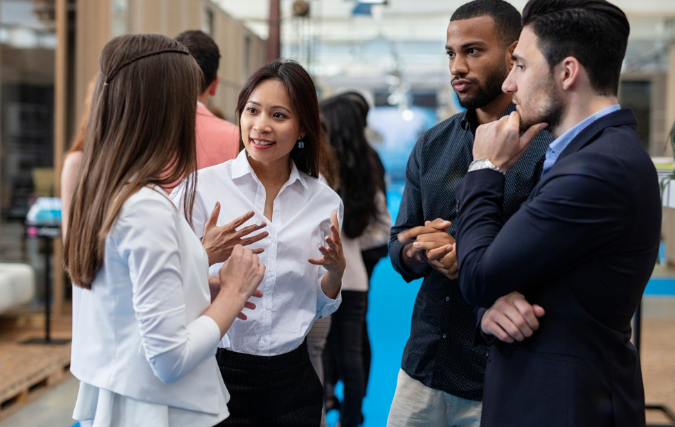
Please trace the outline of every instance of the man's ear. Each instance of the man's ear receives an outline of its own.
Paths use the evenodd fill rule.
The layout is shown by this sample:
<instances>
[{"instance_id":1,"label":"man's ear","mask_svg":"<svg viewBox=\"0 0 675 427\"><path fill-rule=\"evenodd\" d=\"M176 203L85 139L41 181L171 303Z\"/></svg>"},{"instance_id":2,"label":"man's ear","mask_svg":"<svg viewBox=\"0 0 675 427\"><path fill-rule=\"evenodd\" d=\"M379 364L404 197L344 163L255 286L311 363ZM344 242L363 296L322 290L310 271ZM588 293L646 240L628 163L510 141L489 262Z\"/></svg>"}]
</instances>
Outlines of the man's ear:
<instances>
[{"instance_id":1,"label":"man's ear","mask_svg":"<svg viewBox=\"0 0 675 427\"><path fill-rule=\"evenodd\" d=\"M571 56L564 59L555 67L554 75L561 81L562 90L569 90L579 83L583 77L581 75L585 72L579 61L574 57Z\"/></svg>"},{"instance_id":2,"label":"man's ear","mask_svg":"<svg viewBox=\"0 0 675 427\"><path fill-rule=\"evenodd\" d=\"M209 96L215 96L216 94L219 83L219 76L216 76L215 80L211 83L207 89Z\"/></svg>"},{"instance_id":3,"label":"man's ear","mask_svg":"<svg viewBox=\"0 0 675 427\"><path fill-rule=\"evenodd\" d=\"M506 59L508 65L508 69L511 70L514 62L512 58L513 53L519 41L515 41L506 49L505 53Z\"/></svg>"}]
</instances>

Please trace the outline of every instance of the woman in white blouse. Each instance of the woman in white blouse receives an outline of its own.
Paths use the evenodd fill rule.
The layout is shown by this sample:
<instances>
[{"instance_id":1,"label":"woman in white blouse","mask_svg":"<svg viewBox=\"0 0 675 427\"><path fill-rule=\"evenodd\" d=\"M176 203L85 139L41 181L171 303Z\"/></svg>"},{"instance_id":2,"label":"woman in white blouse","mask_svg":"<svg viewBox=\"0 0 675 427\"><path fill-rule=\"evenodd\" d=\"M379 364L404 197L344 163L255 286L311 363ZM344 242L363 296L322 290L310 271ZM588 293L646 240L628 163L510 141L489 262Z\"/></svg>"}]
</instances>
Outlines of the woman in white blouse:
<instances>
[{"instance_id":1,"label":"woman in white blouse","mask_svg":"<svg viewBox=\"0 0 675 427\"><path fill-rule=\"evenodd\" d=\"M243 149L236 159L199 171L197 191L192 219L197 235L217 202L223 206L217 224L226 224L246 210L255 213L249 224L266 222L269 236L253 246L264 250L260 259L268 267L260 287L262 298L254 298L257 308L246 322L236 320L221 342L217 357L223 378L232 395L229 405L231 416L220 425L238 425L310 427L319 427L323 402L323 389L309 359L305 338L314 321L335 311L341 302L340 291L345 264L339 227L342 217L342 203L338 195L317 177L324 171L328 158L321 134L316 90L310 77L301 66L293 62L274 61L260 69L250 77L239 96L237 107ZM184 184L171 194L175 203L182 205ZM219 266L213 265L210 271L214 275Z\"/></svg>"},{"instance_id":2,"label":"woman in white blouse","mask_svg":"<svg viewBox=\"0 0 675 427\"><path fill-rule=\"evenodd\" d=\"M86 427L208 427L227 418L229 393L219 375L215 355L218 342L237 317L246 318L241 309L256 307L247 301L252 295L263 296L256 289L266 270L252 250L230 244L233 240L224 238L224 228L215 226L216 210L212 221L207 223L202 243L195 237L187 217L180 214L161 187L196 171L195 109L201 75L198 66L183 45L161 35L129 35L112 39L102 51L81 168L71 204L63 260L73 282L73 336L71 370L81 382L73 417ZM208 282L208 266L227 260L219 270L220 292L211 304ZM187 184L184 210L191 213L195 186L193 174Z\"/></svg>"}]
</instances>

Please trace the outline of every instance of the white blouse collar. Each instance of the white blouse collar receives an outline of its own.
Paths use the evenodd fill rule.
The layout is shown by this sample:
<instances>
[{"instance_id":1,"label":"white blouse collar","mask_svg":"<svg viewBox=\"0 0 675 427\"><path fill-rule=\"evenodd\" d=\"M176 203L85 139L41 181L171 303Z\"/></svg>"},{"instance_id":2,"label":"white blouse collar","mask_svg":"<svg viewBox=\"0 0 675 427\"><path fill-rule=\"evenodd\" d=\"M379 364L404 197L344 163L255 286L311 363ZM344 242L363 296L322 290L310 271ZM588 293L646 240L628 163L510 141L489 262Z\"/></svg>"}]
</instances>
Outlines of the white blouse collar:
<instances>
[{"instance_id":1,"label":"white blouse collar","mask_svg":"<svg viewBox=\"0 0 675 427\"><path fill-rule=\"evenodd\" d=\"M232 179L236 179L249 174L253 176L256 181L260 181L259 180L247 159L248 153L244 148L239 154L232 164ZM291 172L289 178L284 187L292 184L296 181L300 181L304 188L308 189L305 174L297 169L297 167L292 159L290 160L291 166Z\"/></svg>"}]
</instances>

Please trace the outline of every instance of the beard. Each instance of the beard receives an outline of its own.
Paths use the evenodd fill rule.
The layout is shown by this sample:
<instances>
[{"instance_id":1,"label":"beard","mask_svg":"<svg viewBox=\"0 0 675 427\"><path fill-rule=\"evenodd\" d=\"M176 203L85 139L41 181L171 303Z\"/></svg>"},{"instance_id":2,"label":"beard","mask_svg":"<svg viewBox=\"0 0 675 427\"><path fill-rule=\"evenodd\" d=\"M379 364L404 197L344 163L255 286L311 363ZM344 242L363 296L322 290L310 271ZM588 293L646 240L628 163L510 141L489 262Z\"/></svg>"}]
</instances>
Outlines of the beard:
<instances>
[{"instance_id":1,"label":"beard","mask_svg":"<svg viewBox=\"0 0 675 427\"><path fill-rule=\"evenodd\" d=\"M479 80L475 78L457 77L458 78L462 78L478 85L478 89L474 95L463 99L458 94L458 101L461 107L468 109L478 109L486 106L500 95L503 94L502 85L506 79L509 73L509 71L504 62L501 67L494 70L490 75L489 74L482 85Z\"/></svg>"},{"instance_id":2,"label":"beard","mask_svg":"<svg viewBox=\"0 0 675 427\"><path fill-rule=\"evenodd\" d=\"M519 103L521 111L521 119L520 128L521 132L525 131L535 124L544 123L548 123L548 130L552 132L560 123L565 110L565 104L561 93L554 80L551 74L549 79L538 84L533 91L534 96L524 104ZM525 105L532 105L531 111L526 110Z\"/></svg>"}]
</instances>

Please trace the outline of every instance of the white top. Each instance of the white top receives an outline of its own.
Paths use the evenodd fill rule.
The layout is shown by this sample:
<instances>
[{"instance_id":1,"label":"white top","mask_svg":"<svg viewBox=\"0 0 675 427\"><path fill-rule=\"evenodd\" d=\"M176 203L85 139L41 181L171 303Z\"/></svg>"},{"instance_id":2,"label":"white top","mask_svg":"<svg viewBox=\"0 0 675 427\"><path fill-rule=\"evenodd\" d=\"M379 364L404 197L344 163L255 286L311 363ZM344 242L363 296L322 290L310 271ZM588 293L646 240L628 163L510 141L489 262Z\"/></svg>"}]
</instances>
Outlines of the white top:
<instances>
[{"instance_id":1,"label":"white top","mask_svg":"<svg viewBox=\"0 0 675 427\"><path fill-rule=\"evenodd\" d=\"M124 204L105 241L104 263L89 290L73 286L73 333L71 371L83 384L79 393L74 418L84 420L96 415L96 426L133 425L119 421L134 418L134 410L152 407L167 414L166 423L153 426L210 426L228 416L226 404L229 398L214 356L220 336L219 328L213 319L201 315L211 303L208 285L208 261L206 253L187 222L170 201L162 189L145 187L129 198ZM180 413L185 413L193 421L184 425ZM111 420L108 424L98 420Z\"/></svg>"},{"instance_id":2,"label":"white top","mask_svg":"<svg viewBox=\"0 0 675 427\"><path fill-rule=\"evenodd\" d=\"M392 225L392 221L388 209L385 194L381 191L377 191L375 198L375 202L378 212L377 217L372 218L362 235L358 237L359 244L362 251L378 247L388 243L390 239L390 233Z\"/></svg>"},{"instance_id":3,"label":"white top","mask_svg":"<svg viewBox=\"0 0 675 427\"><path fill-rule=\"evenodd\" d=\"M241 227L267 221L268 237L250 246L252 248L264 248L259 260L266 266L265 276L258 289L264 293L262 298L251 298L258 308L246 311L249 320L236 319L222 340L220 346L236 352L256 355L271 356L287 353L300 346L315 320L333 313L342 301L341 293L333 300L324 295L320 283L327 270L308 262L309 258L322 258L317 246L325 244L324 237L330 235L330 216L333 211L337 211L340 225L343 217L342 199L328 186L302 172L291 161L291 174L273 202L273 217L271 221L264 217L265 189L248 162L246 150L242 151L237 158L215 166L199 170L197 189L193 211L193 226L198 237L202 238L204 226L217 202L222 203L217 225L223 226L249 211L254 211L255 215ZM180 185L171 195L172 200L180 207L184 185ZM221 264L214 264L209 271L210 275L217 275Z\"/></svg>"}]
</instances>

